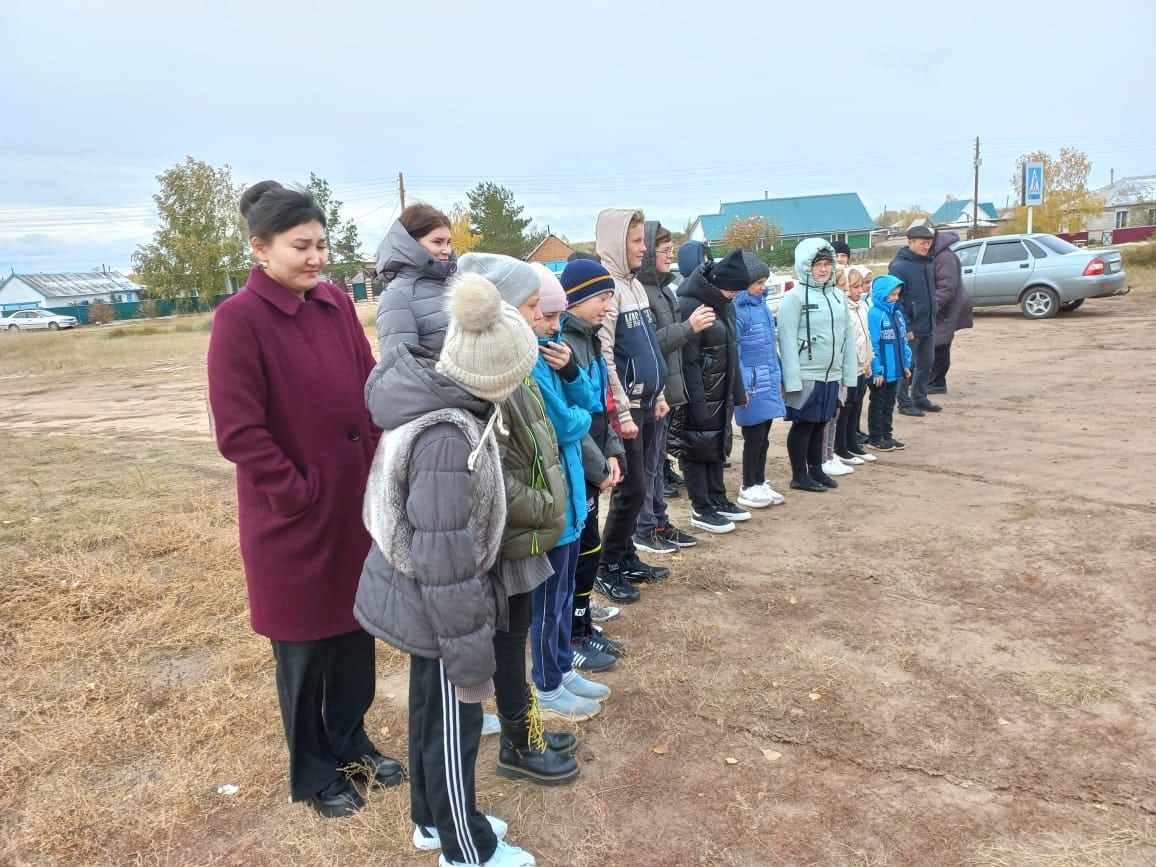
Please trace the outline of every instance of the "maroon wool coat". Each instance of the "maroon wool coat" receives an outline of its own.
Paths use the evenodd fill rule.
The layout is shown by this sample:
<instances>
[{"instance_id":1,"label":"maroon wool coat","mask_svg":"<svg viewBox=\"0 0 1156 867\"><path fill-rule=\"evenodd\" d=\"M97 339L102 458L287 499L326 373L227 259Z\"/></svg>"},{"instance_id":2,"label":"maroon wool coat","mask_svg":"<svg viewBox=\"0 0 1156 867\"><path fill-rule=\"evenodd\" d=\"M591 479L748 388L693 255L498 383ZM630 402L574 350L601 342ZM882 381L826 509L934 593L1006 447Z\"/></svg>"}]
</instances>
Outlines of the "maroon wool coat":
<instances>
[{"instance_id":1,"label":"maroon wool coat","mask_svg":"<svg viewBox=\"0 0 1156 867\"><path fill-rule=\"evenodd\" d=\"M364 384L376 361L349 296L337 287L321 281L303 300L254 267L244 290L223 302L215 313L208 350L209 399L220 453L236 465L239 532L253 631L276 640L304 641L336 636L361 629L352 612L359 578L371 542L361 517L365 485L380 432L372 423L363 394Z\"/></svg>"}]
</instances>

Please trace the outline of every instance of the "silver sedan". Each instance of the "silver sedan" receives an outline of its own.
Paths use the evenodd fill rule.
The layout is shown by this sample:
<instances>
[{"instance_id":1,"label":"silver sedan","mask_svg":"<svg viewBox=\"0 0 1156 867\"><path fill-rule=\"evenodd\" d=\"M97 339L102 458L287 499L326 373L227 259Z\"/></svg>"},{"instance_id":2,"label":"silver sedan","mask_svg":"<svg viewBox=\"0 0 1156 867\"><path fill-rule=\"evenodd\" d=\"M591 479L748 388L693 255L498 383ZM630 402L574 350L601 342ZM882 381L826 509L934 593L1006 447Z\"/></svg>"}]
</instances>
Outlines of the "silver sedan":
<instances>
[{"instance_id":1,"label":"silver sedan","mask_svg":"<svg viewBox=\"0 0 1156 867\"><path fill-rule=\"evenodd\" d=\"M963 285L972 297L972 307L1019 305L1026 318L1043 319L1075 310L1088 298L1127 294L1126 277L1119 251L1108 249L1081 249L1051 234L1016 234L957 242L953 247L961 262Z\"/></svg>"}]
</instances>

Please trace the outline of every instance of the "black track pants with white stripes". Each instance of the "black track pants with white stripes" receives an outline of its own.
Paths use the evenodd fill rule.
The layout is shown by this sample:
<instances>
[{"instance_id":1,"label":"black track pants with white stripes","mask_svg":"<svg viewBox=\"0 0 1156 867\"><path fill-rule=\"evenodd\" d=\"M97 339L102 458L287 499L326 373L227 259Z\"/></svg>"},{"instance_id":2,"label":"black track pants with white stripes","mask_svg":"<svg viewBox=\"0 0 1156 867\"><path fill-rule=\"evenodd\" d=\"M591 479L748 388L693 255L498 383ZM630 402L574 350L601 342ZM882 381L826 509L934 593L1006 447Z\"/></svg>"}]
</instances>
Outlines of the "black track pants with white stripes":
<instances>
[{"instance_id":1,"label":"black track pants with white stripes","mask_svg":"<svg viewBox=\"0 0 1156 867\"><path fill-rule=\"evenodd\" d=\"M409 754L412 819L416 824L437 827L445 857L452 862L481 865L492 856L497 846L497 840L484 814L477 809L475 793L475 768L482 728L482 705L459 703L441 660L411 655L409 697Z\"/></svg>"}]
</instances>

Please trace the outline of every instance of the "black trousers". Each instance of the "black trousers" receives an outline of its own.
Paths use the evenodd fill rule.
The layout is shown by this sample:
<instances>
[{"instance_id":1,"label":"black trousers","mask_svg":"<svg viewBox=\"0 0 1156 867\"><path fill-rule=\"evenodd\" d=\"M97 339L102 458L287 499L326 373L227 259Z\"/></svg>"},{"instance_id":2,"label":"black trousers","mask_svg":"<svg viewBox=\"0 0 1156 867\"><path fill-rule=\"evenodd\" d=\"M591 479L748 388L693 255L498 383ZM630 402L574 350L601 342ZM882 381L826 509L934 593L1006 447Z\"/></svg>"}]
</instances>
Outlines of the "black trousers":
<instances>
[{"instance_id":1,"label":"black trousers","mask_svg":"<svg viewBox=\"0 0 1156 867\"><path fill-rule=\"evenodd\" d=\"M835 451L842 456L861 451L857 438L860 427L863 404L866 393L866 378L861 376L855 388L849 389L849 393L837 418L836 431Z\"/></svg>"},{"instance_id":2,"label":"black trousers","mask_svg":"<svg viewBox=\"0 0 1156 867\"><path fill-rule=\"evenodd\" d=\"M787 437L787 448L793 474L797 476L808 474L811 468L821 467L823 458L826 422L815 422L793 421Z\"/></svg>"},{"instance_id":3,"label":"black trousers","mask_svg":"<svg viewBox=\"0 0 1156 867\"><path fill-rule=\"evenodd\" d=\"M951 340L945 344L934 346L934 358L928 383L928 388L947 389L946 377L951 363Z\"/></svg>"},{"instance_id":4,"label":"black trousers","mask_svg":"<svg viewBox=\"0 0 1156 867\"><path fill-rule=\"evenodd\" d=\"M600 492L595 488L587 484L586 488L587 502L587 516L579 542L579 553L575 575L574 608L571 636L573 640L579 640L591 634L593 630L589 609L590 599L602 556L602 541L599 526L600 522L599 513Z\"/></svg>"},{"instance_id":5,"label":"black trousers","mask_svg":"<svg viewBox=\"0 0 1156 867\"><path fill-rule=\"evenodd\" d=\"M881 386L871 385L868 413L868 433L870 441L879 442L893 438L893 419L898 381L886 382Z\"/></svg>"},{"instance_id":6,"label":"black trousers","mask_svg":"<svg viewBox=\"0 0 1156 867\"><path fill-rule=\"evenodd\" d=\"M620 563L633 549L633 536L646 493L645 453L655 435L656 427L652 410L631 410L631 415L640 432L633 440L624 440L626 469L625 479L613 490L602 536L602 562L608 564Z\"/></svg>"},{"instance_id":7,"label":"black trousers","mask_svg":"<svg viewBox=\"0 0 1156 867\"><path fill-rule=\"evenodd\" d=\"M755 425L741 427L744 444L743 449L743 487L749 487L765 483L765 471L772 420Z\"/></svg>"},{"instance_id":8,"label":"black trousers","mask_svg":"<svg viewBox=\"0 0 1156 867\"><path fill-rule=\"evenodd\" d=\"M495 630L493 641L496 661L496 670L494 675L495 699L499 714L507 720L521 719L525 715L527 704L526 654L532 607L532 592L522 593L508 597L509 621L507 630Z\"/></svg>"},{"instance_id":9,"label":"black trousers","mask_svg":"<svg viewBox=\"0 0 1156 867\"><path fill-rule=\"evenodd\" d=\"M409 744L411 816L415 824L436 827L441 840L443 853L448 860L481 865L492 856L497 846L497 840L485 815L476 807L475 768L482 728L482 705L458 703L453 686L446 675L442 660L411 656L409 694Z\"/></svg>"},{"instance_id":10,"label":"black trousers","mask_svg":"<svg viewBox=\"0 0 1156 867\"><path fill-rule=\"evenodd\" d=\"M344 635L310 641L272 641L279 704L289 753L291 798L295 801L304 800L318 792L340 776L339 767L360 762L376 749L364 729L364 716L372 704L375 692L375 649L373 637L361 629Z\"/></svg>"},{"instance_id":11,"label":"black trousers","mask_svg":"<svg viewBox=\"0 0 1156 867\"><path fill-rule=\"evenodd\" d=\"M694 511L700 514L714 510L718 504L727 500L724 473L723 460L707 462L690 461L684 460L680 462L687 489Z\"/></svg>"},{"instance_id":12,"label":"black trousers","mask_svg":"<svg viewBox=\"0 0 1156 867\"><path fill-rule=\"evenodd\" d=\"M900 378L898 385L898 401L900 406L907 409L928 401L927 388L935 353L934 338L931 334L924 337L917 336L910 341L912 356L912 375L910 380Z\"/></svg>"}]
</instances>

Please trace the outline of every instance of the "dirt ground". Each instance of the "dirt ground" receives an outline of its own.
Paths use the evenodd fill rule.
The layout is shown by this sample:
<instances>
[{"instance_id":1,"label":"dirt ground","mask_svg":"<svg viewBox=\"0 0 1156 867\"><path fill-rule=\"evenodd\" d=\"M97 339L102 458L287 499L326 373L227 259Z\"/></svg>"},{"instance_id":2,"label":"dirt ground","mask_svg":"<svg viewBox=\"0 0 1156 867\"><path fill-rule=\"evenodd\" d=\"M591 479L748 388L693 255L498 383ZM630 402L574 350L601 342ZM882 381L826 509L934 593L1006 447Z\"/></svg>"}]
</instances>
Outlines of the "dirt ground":
<instances>
[{"instance_id":1,"label":"dirt ground","mask_svg":"<svg viewBox=\"0 0 1156 867\"><path fill-rule=\"evenodd\" d=\"M895 419L906 452L886 454L823 495L789 493L783 426L775 425L768 478L789 502L665 562L674 574L607 626L632 652L602 679L615 690L598 719L579 725L581 778L569 788L539 788L494 778L496 742L488 737L479 760L479 804L511 822L510 839L552 865L1156 865L1156 500L1150 479L1156 293L1143 290L1048 321L1029 322L1013 311L978 312L974 331L959 335L942 415ZM286 770L268 644L249 632L235 538L232 471L212 447L204 405L203 334L125 338L134 346L115 366L98 363L108 342L91 333L0 337L0 571L0 661L7 681L0 700L0 862L11 864L435 864L411 849L405 789L371 795L366 811L348 821L326 822L287 802ZM385 752L405 756L405 659L382 647L370 731ZM58 369L23 352L51 340L71 341L90 362ZM686 499L673 501L674 519L688 525Z\"/></svg>"}]
</instances>

